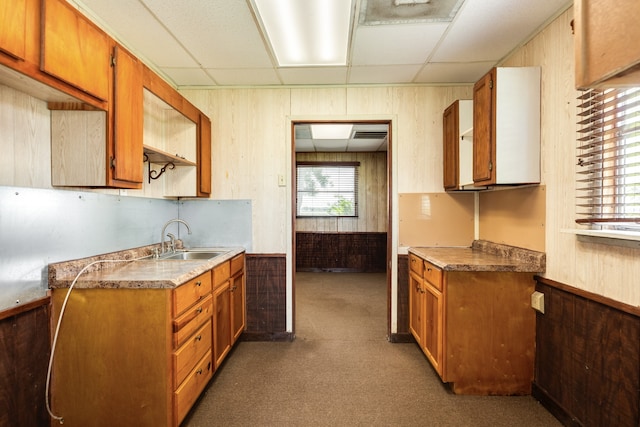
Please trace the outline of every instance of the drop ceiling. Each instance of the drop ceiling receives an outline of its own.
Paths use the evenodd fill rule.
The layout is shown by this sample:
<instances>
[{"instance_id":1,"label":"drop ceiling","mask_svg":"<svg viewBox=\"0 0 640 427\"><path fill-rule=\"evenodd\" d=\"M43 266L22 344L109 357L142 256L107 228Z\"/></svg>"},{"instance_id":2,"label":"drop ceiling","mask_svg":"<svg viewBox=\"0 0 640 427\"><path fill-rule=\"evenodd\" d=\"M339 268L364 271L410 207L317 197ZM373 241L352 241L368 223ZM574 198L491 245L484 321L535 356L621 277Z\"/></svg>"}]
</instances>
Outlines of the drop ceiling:
<instances>
[{"instance_id":1,"label":"drop ceiling","mask_svg":"<svg viewBox=\"0 0 640 427\"><path fill-rule=\"evenodd\" d=\"M244 86L393 84L445 84L472 83L533 35L544 25L572 4L572 0L429 0L352 0L352 28L346 66L318 67L279 67L261 28L259 17L254 14L251 0L68 0L156 71L178 88Z\"/></svg>"}]
</instances>

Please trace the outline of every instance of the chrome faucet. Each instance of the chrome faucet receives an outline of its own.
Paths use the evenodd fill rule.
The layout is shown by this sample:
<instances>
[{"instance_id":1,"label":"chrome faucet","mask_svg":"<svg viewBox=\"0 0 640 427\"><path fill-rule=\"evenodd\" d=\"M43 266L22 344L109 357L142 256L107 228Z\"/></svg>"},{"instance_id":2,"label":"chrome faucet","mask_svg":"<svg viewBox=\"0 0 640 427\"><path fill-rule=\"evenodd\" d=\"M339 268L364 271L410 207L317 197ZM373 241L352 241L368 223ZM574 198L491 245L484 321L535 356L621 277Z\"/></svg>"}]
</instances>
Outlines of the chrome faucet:
<instances>
[{"instance_id":1,"label":"chrome faucet","mask_svg":"<svg viewBox=\"0 0 640 427\"><path fill-rule=\"evenodd\" d=\"M185 225L189 234L191 234L191 231L189 226L184 220L178 219L173 219L168 221L168 222L164 224L161 235L161 254L165 254L165 244L164 246L166 228L172 223L174 222L181 223ZM173 237L172 239L172 243L175 244L174 239ZM174 244L171 248L175 248Z\"/></svg>"}]
</instances>

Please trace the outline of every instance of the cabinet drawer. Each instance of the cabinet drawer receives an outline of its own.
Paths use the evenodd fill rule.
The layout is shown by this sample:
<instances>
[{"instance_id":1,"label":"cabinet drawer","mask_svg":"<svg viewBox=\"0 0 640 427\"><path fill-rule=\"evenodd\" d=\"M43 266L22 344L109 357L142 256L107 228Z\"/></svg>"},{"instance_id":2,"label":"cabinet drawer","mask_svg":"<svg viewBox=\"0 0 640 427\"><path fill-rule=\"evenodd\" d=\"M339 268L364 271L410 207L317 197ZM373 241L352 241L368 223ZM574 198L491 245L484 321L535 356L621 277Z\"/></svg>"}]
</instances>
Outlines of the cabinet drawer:
<instances>
[{"instance_id":1,"label":"cabinet drawer","mask_svg":"<svg viewBox=\"0 0 640 427\"><path fill-rule=\"evenodd\" d=\"M213 269L213 287L216 287L226 281L230 278L230 263L231 262L227 261L219 265Z\"/></svg>"},{"instance_id":2,"label":"cabinet drawer","mask_svg":"<svg viewBox=\"0 0 640 427\"><path fill-rule=\"evenodd\" d=\"M174 393L174 412L177 418L175 425L179 425L183 420L205 386L211 378L213 373L212 354L210 350L198 363L194 369L189 374L185 380Z\"/></svg>"},{"instance_id":3,"label":"cabinet drawer","mask_svg":"<svg viewBox=\"0 0 640 427\"><path fill-rule=\"evenodd\" d=\"M442 292L442 270L434 265L427 261L424 261L424 276L423 274L424 279L428 281L433 286Z\"/></svg>"},{"instance_id":4,"label":"cabinet drawer","mask_svg":"<svg viewBox=\"0 0 640 427\"><path fill-rule=\"evenodd\" d=\"M237 272L241 271L244 267L244 254L242 254L235 257L231 260L231 267L230 276L234 276Z\"/></svg>"},{"instance_id":5,"label":"cabinet drawer","mask_svg":"<svg viewBox=\"0 0 640 427\"><path fill-rule=\"evenodd\" d=\"M212 317L213 311L213 299L212 295L207 295L202 301L193 306L179 317L173 320L173 349L177 348L183 344L201 325Z\"/></svg>"},{"instance_id":6,"label":"cabinet drawer","mask_svg":"<svg viewBox=\"0 0 640 427\"><path fill-rule=\"evenodd\" d=\"M185 310L192 305L203 298L206 295L212 291L211 280L211 276L209 272L207 272L176 288L173 294L173 317L180 315Z\"/></svg>"},{"instance_id":7,"label":"cabinet drawer","mask_svg":"<svg viewBox=\"0 0 640 427\"><path fill-rule=\"evenodd\" d=\"M420 276L422 276L423 272L423 260L419 257L413 254L409 254L409 258L410 270L414 272Z\"/></svg>"},{"instance_id":8,"label":"cabinet drawer","mask_svg":"<svg viewBox=\"0 0 640 427\"><path fill-rule=\"evenodd\" d=\"M174 387L177 388L187 376L197 363L205 354L206 352L211 350L212 344L212 323L210 319L199 329L173 354L174 376Z\"/></svg>"}]
</instances>

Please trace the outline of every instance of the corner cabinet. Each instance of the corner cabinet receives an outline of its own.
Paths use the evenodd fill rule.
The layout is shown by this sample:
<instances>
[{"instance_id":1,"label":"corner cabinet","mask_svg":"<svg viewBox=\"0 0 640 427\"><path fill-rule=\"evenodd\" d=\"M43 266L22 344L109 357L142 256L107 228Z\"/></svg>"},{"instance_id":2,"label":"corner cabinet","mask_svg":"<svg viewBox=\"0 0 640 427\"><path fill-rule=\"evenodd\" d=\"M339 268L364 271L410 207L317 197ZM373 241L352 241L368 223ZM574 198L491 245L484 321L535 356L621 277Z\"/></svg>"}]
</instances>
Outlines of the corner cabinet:
<instances>
[{"instance_id":1,"label":"corner cabinet","mask_svg":"<svg viewBox=\"0 0 640 427\"><path fill-rule=\"evenodd\" d=\"M456 100L443 112L443 181L444 189L448 191L466 189L473 186L473 178L472 174L473 164L473 100Z\"/></svg>"},{"instance_id":2,"label":"corner cabinet","mask_svg":"<svg viewBox=\"0 0 640 427\"><path fill-rule=\"evenodd\" d=\"M149 69L145 68L143 85L144 111L144 160L146 164L146 180L151 188L156 187L156 192L165 197L208 197L211 191L211 123L207 117Z\"/></svg>"},{"instance_id":3,"label":"corner cabinet","mask_svg":"<svg viewBox=\"0 0 640 427\"><path fill-rule=\"evenodd\" d=\"M448 383L455 394L492 395L530 395L534 369L535 343L535 313L529 306L530 296L535 288L532 273L484 271L445 271L410 252L409 281L410 332L443 382Z\"/></svg>"},{"instance_id":4,"label":"corner cabinet","mask_svg":"<svg viewBox=\"0 0 640 427\"><path fill-rule=\"evenodd\" d=\"M480 186L534 184L540 182L540 67L499 67L491 70L474 85L473 104L473 184Z\"/></svg>"},{"instance_id":5,"label":"corner cabinet","mask_svg":"<svg viewBox=\"0 0 640 427\"><path fill-rule=\"evenodd\" d=\"M640 15L640 3L636 0L618 0L614 2L610 2L599 0L574 0L574 17L576 80L576 87L582 89L592 87L611 87L640 86L640 27L637 20Z\"/></svg>"}]
</instances>

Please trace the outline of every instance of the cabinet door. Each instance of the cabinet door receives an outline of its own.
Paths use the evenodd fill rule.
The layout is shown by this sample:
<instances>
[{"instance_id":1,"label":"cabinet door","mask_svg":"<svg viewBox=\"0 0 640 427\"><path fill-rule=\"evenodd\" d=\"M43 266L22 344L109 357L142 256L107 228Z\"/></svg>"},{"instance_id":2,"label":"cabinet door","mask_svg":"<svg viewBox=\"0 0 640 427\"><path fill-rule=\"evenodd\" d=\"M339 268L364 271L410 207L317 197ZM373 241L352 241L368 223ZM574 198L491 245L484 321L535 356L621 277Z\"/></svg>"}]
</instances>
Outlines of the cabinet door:
<instances>
[{"instance_id":1,"label":"cabinet door","mask_svg":"<svg viewBox=\"0 0 640 427\"><path fill-rule=\"evenodd\" d=\"M41 70L78 88L104 101L109 101L109 79L111 46L111 40L107 35L64 0L43 0L42 49Z\"/></svg>"},{"instance_id":2,"label":"cabinet door","mask_svg":"<svg viewBox=\"0 0 640 427\"><path fill-rule=\"evenodd\" d=\"M459 144L458 140L459 120L459 103L457 100L447 108L443 114L443 185L445 190L454 190L458 188L459 166Z\"/></svg>"},{"instance_id":3,"label":"cabinet door","mask_svg":"<svg viewBox=\"0 0 640 427\"><path fill-rule=\"evenodd\" d=\"M211 192L211 123L209 118L205 115L201 113L199 117L198 153L197 163L198 171L198 196L208 196Z\"/></svg>"},{"instance_id":4,"label":"cabinet door","mask_svg":"<svg viewBox=\"0 0 640 427\"><path fill-rule=\"evenodd\" d=\"M409 317L410 321L409 328L412 334L421 347L423 347L424 323L423 304L424 306L424 292L422 282L422 278L417 275L413 272L410 272L409 277Z\"/></svg>"},{"instance_id":5,"label":"cabinet door","mask_svg":"<svg viewBox=\"0 0 640 427\"><path fill-rule=\"evenodd\" d=\"M138 59L117 45L114 49L114 99L113 108L114 124L113 141L111 157L112 176L113 180L135 183L142 183L143 173L143 98L142 65Z\"/></svg>"},{"instance_id":6,"label":"cabinet door","mask_svg":"<svg viewBox=\"0 0 640 427\"><path fill-rule=\"evenodd\" d=\"M427 356L438 373L442 378L443 374L443 298L441 293L427 282L424 287L424 329L423 348Z\"/></svg>"},{"instance_id":7,"label":"cabinet door","mask_svg":"<svg viewBox=\"0 0 640 427\"><path fill-rule=\"evenodd\" d=\"M228 280L214 290L214 354L215 366L218 367L222 362L231 348L231 310L230 287L230 281Z\"/></svg>"},{"instance_id":8,"label":"cabinet door","mask_svg":"<svg viewBox=\"0 0 640 427\"><path fill-rule=\"evenodd\" d=\"M232 303L231 316L231 323L232 327L231 332L232 344L236 342L236 341L245 329L245 277L243 272L234 276L231 280L231 299Z\"/></svg>"},{"instance_id":9,"label":"cabinet door","mask_svg":"<svg viewBox=\"0 0 640 427\"><path fill-rule=\"evenodd\" d=\"M608 87L623 86L636 86L640 85L640 27L637 20L640 15L640 2L633 0L600 1L576 0L574 4L575 30L575 52L576 88L586 88L596 86Z\"/></svg>"},{"instance_id":10,"label":"cabinet door","mask_svg":"<svg viewBox=\"0 0 640 427\"><path fill-rule=\"evenodd\" d=\"M474 86L473 103L473 127L474 131L473 152L473 180L475 184L488 185L495 183L495 123L494 114L495 96L493 88L496 72L494 68L477 82Z\"/></svg>"},{"instance_id":11,"label":"cabinet door","mask_svg":"<svg viewBox=\"0 0 640 427\"><path fill-rule=\"evenodd\" d=\"M26 0L9 0L0 2L0 51L18 59L25 59L26 47L27 9L27 4Z\"/></svg>"}]
</instances>

